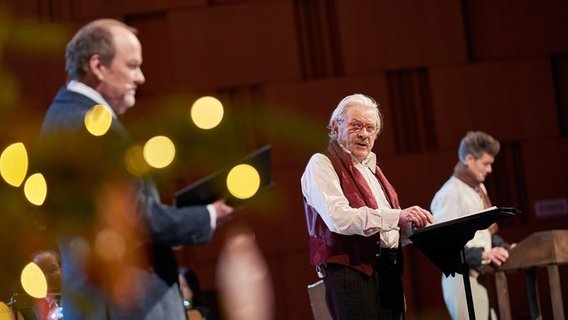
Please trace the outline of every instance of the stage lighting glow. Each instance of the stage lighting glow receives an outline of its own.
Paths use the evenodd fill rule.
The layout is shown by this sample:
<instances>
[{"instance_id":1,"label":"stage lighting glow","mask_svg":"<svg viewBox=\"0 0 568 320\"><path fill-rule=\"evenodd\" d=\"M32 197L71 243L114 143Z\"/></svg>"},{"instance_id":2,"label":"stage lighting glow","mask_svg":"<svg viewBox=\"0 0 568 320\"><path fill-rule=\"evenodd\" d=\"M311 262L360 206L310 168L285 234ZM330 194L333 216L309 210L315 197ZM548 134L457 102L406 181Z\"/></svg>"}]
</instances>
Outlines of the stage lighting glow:
<instances>
[{"instance_id":1,"label":"stage lighting glow","mask_svg":"<svg viewBox=\"0 0 568 320\"><path fill-rule=\"evenodd\" d=\"M235 197L241 199L247 199L252 197L258 191L260 184L260 176L257 170L253 166L246 164L239 164L231 169L227 177L227 187L230 193Z\"/></svg>"},{"instance_id":2,"label":"stage lighting glow","mask_svg":"<svg viewBox=\"0 0 568 320\"><path fill-rule=\"evenodd\" d=\"M7 183L15 187L19 187L24 180L28 169L28 157L26 149L23 143L19 142L6 147L0 156L0 174Z\"/></svg>"},{"instance_id":3,"label":"stage lighting glow","mask_svg":"<svg viewBox=\"0 0 568 320\"><path fill-rule=\"evenodd\" d=\"M222 120L224 112L223 106L221 102L217 99L213 97L209 96L204 96L195 101L190 110L190 117L193 122L198 128L206 130L211 129L217 126Z\"/></svg>"},{"instance_id":4,"label":"stage lighting glow","mask_svg":"<svg viewBox=\"0 0 568 320\"><path fill-rule=\"evenodd\" d=\"M24 193L29 202L33 204L38 206L42 205L46 198L47 192L47 184L45 179L41 173L37 173L30 176L26 181L24 188Z\"/></svg>"},{"instance_id":5,"label":"stage lighting glow","mask_svg":"<svg viewBox=\"0 0 568 320\"><path fill-rule=\"evenodd\" d=\"M175 156L175 146L173 142L167 137L163 136L155 136L147 141L143 149L143 155L146 162L151 166L155 168L163 168L169 165L173 160Z\"/></svg>"},{"instance_id":6,"label":"stage lighting glow","mask_svg":"<svg viewBox=\"0 0 568 320\"><path fill-rule=\"evenodd\" d=\"M85 127L92 135L97 136L101 136L105 134L109 129L111 125L112 121L112 114L109 109L102 105L95 105L87 112L84 119Z\"/></svg>"}]
</instances>

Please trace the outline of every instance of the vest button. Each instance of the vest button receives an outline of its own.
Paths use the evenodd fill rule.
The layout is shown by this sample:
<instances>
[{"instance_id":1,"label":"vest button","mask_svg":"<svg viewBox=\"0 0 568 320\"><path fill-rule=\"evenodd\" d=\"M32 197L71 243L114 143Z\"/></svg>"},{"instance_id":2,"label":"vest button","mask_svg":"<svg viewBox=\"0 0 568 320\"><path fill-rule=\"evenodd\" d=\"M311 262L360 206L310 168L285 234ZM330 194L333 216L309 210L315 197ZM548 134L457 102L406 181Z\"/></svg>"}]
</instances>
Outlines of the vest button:
<instances>
[{"instance_id":1,"label":"vest button","mask_svg":"<svg viewBox=\"0 0 568 320\"><path fill-rule=\"evenodd\" d=\"M380 241L376 241L376 244L379 245L380 245Z\"/></svg>"},{"instance_id":2,"label":"vest button","mask_svg":"<svg viewBox=\"0 0 568 320\"><path fill-rule=\"evenodd\" d=\"M376 257L380 257L380 253L376 253L375 255Z\"/></svg>"}]
</instances>

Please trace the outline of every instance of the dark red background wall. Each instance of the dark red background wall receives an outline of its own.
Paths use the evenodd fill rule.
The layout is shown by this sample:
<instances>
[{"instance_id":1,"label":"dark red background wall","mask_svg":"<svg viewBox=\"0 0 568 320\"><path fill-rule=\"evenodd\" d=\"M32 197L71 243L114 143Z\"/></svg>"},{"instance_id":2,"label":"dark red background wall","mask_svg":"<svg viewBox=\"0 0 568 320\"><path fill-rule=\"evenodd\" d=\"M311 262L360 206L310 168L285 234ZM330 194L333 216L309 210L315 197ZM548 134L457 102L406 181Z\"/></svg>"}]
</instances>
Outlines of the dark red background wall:
<instances>
[{"instance_id":1,"label":"dark red background wall","mask_svg":"<svg viewBox=\"0 0 568 320\"><path fill-rule=\"evenodd\" d=\"M215 292L215 266L225 233L235 222L251 226L271 272L276 299L276 319L309 319L311 315L306 286L318 279L308 263L307 238L299 180L309 156L325 148L327 141L326 125L332 110L342 97L358 91L377 98L385 115L385 129L374 147L384 171L395 186L404 206L416 204L428 208L434 193L451 174L459 141L467 130L484 130L500 140L504 146L486 183L494 205L518 207L523 214L501 222L501 234L509 241L518 242L537 231L568 228L566 208L551 216L539 216L534 204L550 200L568 201L568 2L560 0L540 1L519 0L347 1L146 0L7 0L1 8L0 66L4 77L4 99L19 108L5 113L14 118L3 122L2 147L37 124L58 88L64 84L64 46L78 26L92 19L111 16L138 27L143 48L146 84L140 88L137 106L122 119L134 128L144 122L146 134L156 134L168 127L168 116L187 109L195 98L205 94L217 96L225 104L225 121L217 133L193 135L183 147L200 159L214 153L216 160L244 154L266 144L273 145L273 188L258 196L258 200L238 213L235 221L219 227L211 244L178 252L179 262L196 270L206 291ZM411 319L447 319L440 288L440 271L414 247L406 247L406 294ZM212 172L212 163L163 175L163 194L167 202L176 188ZM514 319L529 318L523 275L516 273L508 280ZM541 303L545 318L551 316L546 273L539 272ZM568 270L561 266L562 288L568 287ZM564 293L564 310L568 310L568 292Z\"/></svg>"}]
</instances>

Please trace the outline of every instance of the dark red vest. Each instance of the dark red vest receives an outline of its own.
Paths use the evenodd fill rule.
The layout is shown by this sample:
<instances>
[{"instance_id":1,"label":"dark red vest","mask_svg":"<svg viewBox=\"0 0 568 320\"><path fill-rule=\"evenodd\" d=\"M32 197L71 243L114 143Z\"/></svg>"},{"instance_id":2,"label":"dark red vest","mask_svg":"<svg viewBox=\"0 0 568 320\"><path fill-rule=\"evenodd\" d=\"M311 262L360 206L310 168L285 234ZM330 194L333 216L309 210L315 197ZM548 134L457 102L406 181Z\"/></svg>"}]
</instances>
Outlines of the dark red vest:
<instances>
[{"instance_id":1,"label":"dark red vest","mask_svg":"<svg viewBox=\"0 0 568 320\"><path fill-rule=\"evenodd\" d=\"M309 206L304 199L305 210L308 230L310 238L310 262L313 266L328 263L335 263L348 266L369 275L373 274L376 256L380 249L380 237L378 233L368 237L357 235L340 235L329 230L322 219L313 207ZM324 154L329 158L338 175L342 189L351 207L358 208L366 206L377 210L378 206L368 185L360 173L354 166L349 154L346 153L333 141ZM400 208L397 195L394 189L377 166L375 175L383 187L387 198L393 208Z\"/></svg>"}]
</instances>

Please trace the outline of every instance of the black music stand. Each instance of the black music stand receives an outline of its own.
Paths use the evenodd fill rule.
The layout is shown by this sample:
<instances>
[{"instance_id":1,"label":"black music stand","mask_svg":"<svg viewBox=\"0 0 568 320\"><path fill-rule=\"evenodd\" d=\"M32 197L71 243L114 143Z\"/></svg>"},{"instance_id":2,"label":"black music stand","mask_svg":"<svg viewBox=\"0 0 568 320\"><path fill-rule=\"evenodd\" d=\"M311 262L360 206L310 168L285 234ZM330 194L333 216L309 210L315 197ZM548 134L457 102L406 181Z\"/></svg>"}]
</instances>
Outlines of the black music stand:
<instances>
[{"instance_id":1,"label":"black music stand","mask_svg":"<svg viewBox=\"0 0 568 320\"><path fill-rule=\"evenodd\" d=\"M468 309L470 320L475 320L475 316L469 276L469 267L465 259L464 248L466 243L473 238L476 231L486 229L492 224L497 221L507 217L511 217L519 213L517 209L509 207L492 207L485 210L456 219L431 225L421 229L415 230L410 239L444 274L447 277L456 273L462 274L463 278Z\"/></svg>"}]
</instances>

